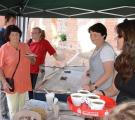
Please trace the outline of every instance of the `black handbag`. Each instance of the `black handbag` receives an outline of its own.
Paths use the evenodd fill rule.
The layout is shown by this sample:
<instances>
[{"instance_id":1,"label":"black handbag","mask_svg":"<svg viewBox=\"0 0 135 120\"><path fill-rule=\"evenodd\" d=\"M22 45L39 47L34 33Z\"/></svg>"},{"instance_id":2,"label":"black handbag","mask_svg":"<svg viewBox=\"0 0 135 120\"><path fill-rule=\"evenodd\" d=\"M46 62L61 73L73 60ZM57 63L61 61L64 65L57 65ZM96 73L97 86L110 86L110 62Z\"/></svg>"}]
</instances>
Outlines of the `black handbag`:
<instances>
[{"instance_id":1,"label":"black handbag","mask_svg":"<svg viewBox=\"0 0 135 120\"><path fill-rule=\"evenodd\" d=\"M12 88L8 89L12 92L14 92L14 79L13 78L18 67L20 60L20 49L19 51L19 59L15 69L11 78L6 78L6 81L10 86Z\"/></svg>"}]
</instances>

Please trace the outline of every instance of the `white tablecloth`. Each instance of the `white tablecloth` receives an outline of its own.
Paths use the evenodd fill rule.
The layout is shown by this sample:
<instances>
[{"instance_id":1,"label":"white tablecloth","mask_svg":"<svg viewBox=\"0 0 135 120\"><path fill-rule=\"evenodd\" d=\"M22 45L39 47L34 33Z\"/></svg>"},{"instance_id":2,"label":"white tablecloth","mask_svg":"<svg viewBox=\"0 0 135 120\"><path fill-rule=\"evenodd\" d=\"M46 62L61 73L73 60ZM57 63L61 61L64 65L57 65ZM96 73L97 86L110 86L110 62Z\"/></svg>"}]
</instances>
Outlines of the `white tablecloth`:
<instances>
[{"instance_id":1,"label":"white tablecloth","mask_svg":"<svg viewBox=\"0 0 135 120\"><path fill-rule=\"evenodd\" d=\"M61 106L62 107L66 106L67 108L66 104L67 106L66 102L65 104L63 103L59 103L60 110L59 115L59 117L57 118L55 117L53 111L48 110L48 106L46 102L32 99L28 101L27 101L24 106L24 109L28 109L28 110L32 108L37 108L35 107L40 108L42 108L46 110L48 115L47 116L47 120L84 120L84 118L78 116L74 113L67 109L65 110L61 110Z\"/></svg>"}]
</instances>

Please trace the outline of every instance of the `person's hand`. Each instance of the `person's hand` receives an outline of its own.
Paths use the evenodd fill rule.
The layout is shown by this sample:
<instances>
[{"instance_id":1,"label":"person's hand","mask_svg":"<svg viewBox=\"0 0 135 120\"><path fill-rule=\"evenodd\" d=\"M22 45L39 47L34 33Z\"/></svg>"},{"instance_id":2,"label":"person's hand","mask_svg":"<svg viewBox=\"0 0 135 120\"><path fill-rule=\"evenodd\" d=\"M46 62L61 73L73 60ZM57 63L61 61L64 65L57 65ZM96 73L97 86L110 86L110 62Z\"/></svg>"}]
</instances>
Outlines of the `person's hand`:
<instances>
[{"instance_id":1,"label":"person's hand","mask_svg":"<svg viewBox=\"0 0 135 120\"><path fill-rule=\"evenodd\" d=\"M37 55L35 54L30 53L26 53L26 55L25 55L31 62L31 64L35 64Z\"/></svg>"},{"instance_id":2,"label":"person's hand","mask_svg":"<svg viewBox=\"0 0 135 120\"><path fill-rule=\"evenodd\" d=\"M8 83L7 83L5 79L4 81L2 81L4 91L8 93L13 93L9 90L12 89Z\"/></svg>"},{"instance_id":3,"label":"person's hand","mask_svg":"<svg viewBox=\"0 0 135 120\"><path fill-rule=\"evenodd\" d=\"M29 53L29 52L25 54L26 56L31 57L37 57L37 55L33 53Z\"/></svg>"},{"instance_id":4,"label":"person's hand","mask_svg":"<svg viewBox=\"0 0 135 120\"><path fill-rule=\"evenodd\" d=\"M98 90L95 90L92 92L98 95L103 95L103 93L102 92Z\"/></svg>"},{"instance_id":5,"label":"person's hand","mask_svg":"<svg viewBox=\"0 0 135 120\"><path fill-rule=\"evenodd\" d=\"M84 89L91 91L91 92L95 90L95 85L91 84L86 84L83 86L83 90Z\"/></svg>"},{"instance_id":6,"label":"person's hand","mask_svg":"<svg viewBox=\"0 0 135 120\"><path fill-rule=\"evenodd\" d=\"M93 93L100 95L101 95L101 92L98 90L94 90Z\"/></svg>"},{"instance_id":7,"label":"person's hand","mask_svg":"<svg viewBox=\"0 0 135 120\"><path fill-rule=\"evenodd\" d=\"M26 53L26 55L25 56L30 59L32 59L38 56L36 56L36 55L31 53L30 55L30 53Z\"/></svg>"},{"instance_id":8,"label":"person's hand","mask_svg":"<svg viewBox=\"0 0 135 120\"><path fill-rule=\"evenodd\" d=\"M96 89L94 84L90 84L89 87L91 92L92 92Z\"/></svg>"},{"instance_id":9,"label":"person's hand","mask_svg":"<svg viewBox=\"0 0 135 120\"><path fill-rule=\"evenodd\" d=\"M56 60L60 61L64 61L65 59L64 55L61 55L56 53L53 55Z\"/></svg>"},{"instance_id":10,"label":"person's hand","mask_svg":"<svg viewBox=\"0 0 135 120\"><path fill-rule=\"evenodd\" d=\"M89 92L90 88L90 85L89 84L85 84L84 86L83 84L83 89L88 90Z\"/></svg>"}]
</instances>

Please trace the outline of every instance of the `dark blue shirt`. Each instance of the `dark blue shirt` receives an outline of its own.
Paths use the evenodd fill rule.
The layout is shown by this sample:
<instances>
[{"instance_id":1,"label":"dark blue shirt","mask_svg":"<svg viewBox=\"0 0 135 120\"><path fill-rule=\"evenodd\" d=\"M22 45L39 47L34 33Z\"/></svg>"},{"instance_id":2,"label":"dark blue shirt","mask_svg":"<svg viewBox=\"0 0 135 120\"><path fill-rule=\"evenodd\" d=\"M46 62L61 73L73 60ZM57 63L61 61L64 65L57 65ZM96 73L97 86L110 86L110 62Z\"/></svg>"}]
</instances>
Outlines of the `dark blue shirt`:
<instances>
[{"instance_id":1,"label":"dark blue shirt","mask_svg":"<svg viewBox=\"0 0 135 120\"><path fill-rule=\"evenodd\" d=\"M2 28L0 28L0 47L4 44L6 43L5 38L5 33L6 29Z\"/></svg>"}]
</instances>

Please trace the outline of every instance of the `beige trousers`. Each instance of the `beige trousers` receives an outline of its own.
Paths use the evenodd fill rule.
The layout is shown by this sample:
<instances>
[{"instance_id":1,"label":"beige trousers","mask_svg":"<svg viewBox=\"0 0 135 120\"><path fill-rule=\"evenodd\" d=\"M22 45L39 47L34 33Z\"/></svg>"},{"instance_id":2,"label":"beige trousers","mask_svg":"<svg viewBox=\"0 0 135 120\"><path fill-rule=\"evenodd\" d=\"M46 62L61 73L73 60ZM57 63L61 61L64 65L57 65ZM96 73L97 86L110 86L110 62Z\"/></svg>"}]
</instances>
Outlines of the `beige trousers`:
<instances>
[{"instance_id":1,"label":"beige trousers","mask_svg":"<svg viewBox=\"0 0 135 120\"><path fill-rule=\"evenodd\" d=\"M8 106L9 108L10 120L12 120L12 119L16 112L17 112L22 109L25 103L25 99L26 95L27 92L23 93L7 94L6 92Z\"/></svg>"}]
</instances>

